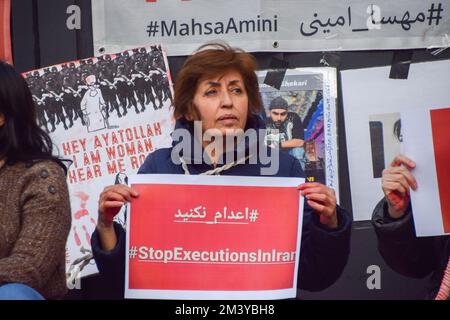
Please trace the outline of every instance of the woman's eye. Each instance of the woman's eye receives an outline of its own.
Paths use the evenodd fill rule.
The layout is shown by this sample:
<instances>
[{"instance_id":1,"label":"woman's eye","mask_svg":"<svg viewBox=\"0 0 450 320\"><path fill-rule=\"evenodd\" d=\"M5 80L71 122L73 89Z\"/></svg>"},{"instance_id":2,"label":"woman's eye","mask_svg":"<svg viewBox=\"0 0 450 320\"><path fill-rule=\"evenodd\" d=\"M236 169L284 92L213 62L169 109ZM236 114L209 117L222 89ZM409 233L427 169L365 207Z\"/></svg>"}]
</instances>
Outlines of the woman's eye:
<instances>
[{"instance_id":1,"label":"woman's eye","mask_svg":"<svg viewBox=\"0 0 450 320\"><path fill-rule=\"evenodd\" d=\"M232 92L238 94L240 94L244 91L240 88L236 87L237 88L233 88L232 91Z\"/></svg>"},{"instance_id":2,"label":"woman's eye","mask_svg":"<svg viewBox=\"0 0 450 320\"><path fill-rule=\"evenodd\" d=\"M217 91L215 90L210 90L206 91L204 95L206 96L210 96L215 94Z\"/></svg>"}]
</instances>

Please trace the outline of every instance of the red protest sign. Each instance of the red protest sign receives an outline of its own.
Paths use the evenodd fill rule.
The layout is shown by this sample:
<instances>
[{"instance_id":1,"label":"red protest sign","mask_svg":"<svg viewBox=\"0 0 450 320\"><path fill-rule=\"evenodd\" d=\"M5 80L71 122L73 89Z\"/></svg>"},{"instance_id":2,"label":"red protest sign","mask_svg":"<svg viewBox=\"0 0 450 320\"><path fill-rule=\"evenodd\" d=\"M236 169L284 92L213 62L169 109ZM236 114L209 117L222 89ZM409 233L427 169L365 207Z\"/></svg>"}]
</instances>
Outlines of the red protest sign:
<instances>
[{"instance_id":1,"label":"red protest sign","mask_svg":"<svg viewBox=\"0 0 450 320\"><path fill-rule=\"evenodd\" d=\"M265 185L239 185L239 180L250 179L246 177L234 177L234 185L213 185L217 179L232 181L226 177L206 177L210 184L198 184L181 182L184 177L176 176L180 184L148 183L136 183L131 186L139 192L139 198L133 201L130 208L128 232L129 241L128 290L197 291L210 291L223 292L292 290L296 288L297 249L299 245L299 193L296 187L303 179L270 178L276 180L291 180L291 186L267 185L265 179L252 177L252 181Z\"/></svg>"}]
</instances>

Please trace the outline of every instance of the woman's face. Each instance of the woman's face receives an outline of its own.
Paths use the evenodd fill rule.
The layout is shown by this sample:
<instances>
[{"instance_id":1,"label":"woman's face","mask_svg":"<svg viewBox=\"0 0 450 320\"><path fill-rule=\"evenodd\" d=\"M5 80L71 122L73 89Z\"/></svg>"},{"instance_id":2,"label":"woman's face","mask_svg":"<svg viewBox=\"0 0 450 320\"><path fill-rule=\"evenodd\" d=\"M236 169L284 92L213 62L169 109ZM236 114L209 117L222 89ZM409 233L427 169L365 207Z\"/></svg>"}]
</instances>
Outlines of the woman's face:
<instances>
[{"instance_id":1,"label":"woman's face","mask_svg":"<svg viewBox=\"0 0 450 320\"><path fill-rule=\"evenodd\" d=\"M234 70L230 70L221 75L215 76L211 78L201 78L197 86L193 101L194 106L199 114L202 125L203 132L209 129L219 129L223 135L234 132L237 129L244 129L246 124L248 111L248 97L242 77L240 73Z\"/></svg>"}]
</instances>

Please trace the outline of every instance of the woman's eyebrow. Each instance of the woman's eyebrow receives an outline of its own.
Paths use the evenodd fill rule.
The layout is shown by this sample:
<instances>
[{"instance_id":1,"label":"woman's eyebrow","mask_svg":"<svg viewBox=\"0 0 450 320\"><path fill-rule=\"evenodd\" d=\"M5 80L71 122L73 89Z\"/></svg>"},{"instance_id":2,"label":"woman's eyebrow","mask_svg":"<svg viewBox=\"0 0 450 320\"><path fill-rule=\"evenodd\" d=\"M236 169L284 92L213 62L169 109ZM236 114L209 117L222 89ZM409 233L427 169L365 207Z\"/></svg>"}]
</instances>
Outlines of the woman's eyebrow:
<instances>
[{"instance_id":1,"label":"woman's eyebrow","mask_svg":"<svg viewBox=\"0 0 450 320\"><path fill-rule=\"evenodd\" d=\"M208 81L206 84L209 86L213 86L215 87L220 86L220 82L212 81Z\"/></svg>"},{"instance_id":2,"label":"woman's eyebrow","mask_svg":"<svg viewBox=\"0 0 450 320\"><path fill-rule=\"evenodd\" d=\"M208 81L205 85L212 86L216 87L221 86L221 83L216 81ZM237 80L233 80L229 81L228 85L233 85L237 84L241 82L240 80L236 79Z\"/></svg>"},{"instance_id":3,"label":"woman's eyebrow","mask_svg":"<svg viewBox=\"0 0 450 320\"><path fill-rule=\"evenodd\" d=\"M238 80L234 80L230 81L228 85L234 85L240 83L241 81L237 79Z\"/></svg>"}]
</instances>

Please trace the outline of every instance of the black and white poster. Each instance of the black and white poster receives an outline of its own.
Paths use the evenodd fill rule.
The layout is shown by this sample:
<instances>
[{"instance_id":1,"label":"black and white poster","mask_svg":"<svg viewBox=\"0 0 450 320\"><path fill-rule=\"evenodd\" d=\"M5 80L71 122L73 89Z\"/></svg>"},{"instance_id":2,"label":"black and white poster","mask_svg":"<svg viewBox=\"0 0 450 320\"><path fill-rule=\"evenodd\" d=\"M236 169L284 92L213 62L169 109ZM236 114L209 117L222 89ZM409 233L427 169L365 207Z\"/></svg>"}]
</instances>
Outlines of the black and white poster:
<instances>
[{"instance_id":1,"label":"black and white poster","mask_svg":"<svg viewBox=\"0 0 450 320\"><path fill-rule=\"evenodd\" d=\"M96 268L91 252L90 237L96 226L98 196L105 186L117 183L125 183L129 174L136 173L148 154L159 148L171 146L171 135L174 125L172 114L172 85L166 55L160 46L149 46L88 59L69 62L29 72L24 74L31 89L37 108L37 117L40 126L49 133L60 157L71 161L67 178L71 200L72 216L72 229L68 239L66 263L68 279L68 283L73 283L78 277L96 273ZM118 219L124 225L127 219L122 213Z\"/></svg>"}]
</instances>

